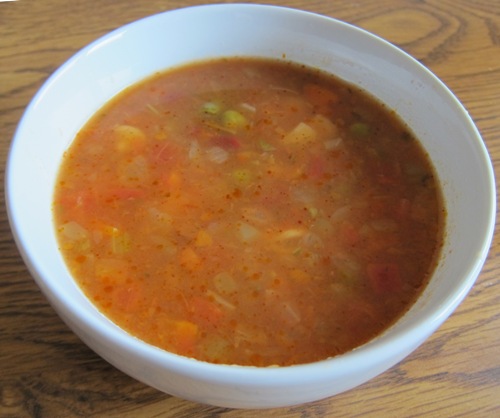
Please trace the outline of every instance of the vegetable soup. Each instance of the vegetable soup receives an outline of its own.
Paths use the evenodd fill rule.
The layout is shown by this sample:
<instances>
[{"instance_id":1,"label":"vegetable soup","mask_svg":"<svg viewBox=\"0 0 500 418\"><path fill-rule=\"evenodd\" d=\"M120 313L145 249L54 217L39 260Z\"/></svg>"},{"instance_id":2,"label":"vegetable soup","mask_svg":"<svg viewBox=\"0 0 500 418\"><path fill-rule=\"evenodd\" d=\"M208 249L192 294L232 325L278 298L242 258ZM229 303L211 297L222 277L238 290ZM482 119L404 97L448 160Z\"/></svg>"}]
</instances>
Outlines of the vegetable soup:
<instances>
[{"instance_id":1,"label":"vegetable soup","mask_svg":"<svg viewBox=\"0 0 500 418\"><path fill-rule=\"evenodd\" d=\"M297 64L257 58L229 58L197 63L155 75L122 92L95 115L79 133L63 158L54 195L54 215L60 249L70 270L82 290L104 315L134 336L168 351L208 362L260 366L299 364L320 360L349 351L379 335L407 311L425 287L441 252L446 215L440 187L428 156L407 126L390 110L363 91L332 76Z\"/></svg>"}]
</instances>

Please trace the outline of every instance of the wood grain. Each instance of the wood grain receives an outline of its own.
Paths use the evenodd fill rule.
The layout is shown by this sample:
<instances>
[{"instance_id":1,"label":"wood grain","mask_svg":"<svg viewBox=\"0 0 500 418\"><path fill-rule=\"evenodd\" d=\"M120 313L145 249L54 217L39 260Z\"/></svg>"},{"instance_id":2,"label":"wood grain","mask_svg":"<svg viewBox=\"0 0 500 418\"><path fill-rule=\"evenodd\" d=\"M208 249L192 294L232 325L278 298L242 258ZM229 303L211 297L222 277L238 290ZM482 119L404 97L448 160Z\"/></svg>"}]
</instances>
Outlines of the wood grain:
<instances>
[{"instance_id":1,"label":"wood grain","mask_svg":"<svg viewBox=\"0 0 500 418\"><path fill-rule=\"evenodd\" d=\"M0 417L226 417L237 418L261 416L278 417L500 417L500 243L496 236L484 268L470 294L445 324L411 356L385 373L358 388L332 398L301 406L261 411L232 410L196 404L161 393L140 383L118 371L87 348L56 315L32 280L19 255L10 232L2 193L0 211ZM292 0L266 2L274 4L300 8L338 18L357 25L383 37L417 58L446 83L463 103L476 123L490 152L497 176L500 165L500 1L494 0L360 0L354 2ZM0 163L5 165L12 136L25 108L36 91L53 71L80 48L114 28L142 17L170 9L213 1L150 1L20 0L16 2L0 2ZM4 174L2 169L0 182L4 186Z\"/></svg>"}]
</instances>

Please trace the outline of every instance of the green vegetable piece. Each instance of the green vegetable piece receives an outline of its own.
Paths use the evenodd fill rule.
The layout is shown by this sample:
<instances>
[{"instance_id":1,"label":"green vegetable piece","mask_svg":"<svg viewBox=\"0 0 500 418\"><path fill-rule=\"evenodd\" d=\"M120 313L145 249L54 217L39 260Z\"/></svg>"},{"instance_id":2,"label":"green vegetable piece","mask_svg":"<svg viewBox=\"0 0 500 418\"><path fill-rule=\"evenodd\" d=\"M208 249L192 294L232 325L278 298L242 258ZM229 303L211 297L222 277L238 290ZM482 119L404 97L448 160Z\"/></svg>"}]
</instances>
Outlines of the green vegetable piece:
<instances>
[{"instance_id":1,"label":"green vegetable piece","mask_svg":"<svg viewBox=\"0 0 500 418\"><path fill-rule=\"evenodd\" d=\"M351 125L349 129L350 129L350 132L356 136L361 137L365 137L369 135L370 133L370 128L368 124L361 122L356 122Z\"/></svg>"},{"instance_id":2,"label":"green vegetable piece","mask_svg":"<svg viewBox=\"0 0 500 418\"><path fill-rule=\"evenodd\" d=\"M235 110L226 110L222 115L222 123L224 127L235 130L244 128L247 124L247 119L239 112Z\"/></svg>"},{"instance_id":3,"label":"green vegetable piece","mask_svg":"<svg viewBox=\"0 0 500 418\"><path fill-rule=\"evenodd\" d=\"M239 183L241 185L247 185L251 182L252 178L252 173L247 169L237 169L233 171L232 175L235 181Z\"/></svg>"},{"instance_id":4,"label":"green vegetable piece","mask_svg":"<svg viewBox=\"0 0 500 418\"><path fill-rule=\"evenodd\" d=\"M307 207L307 209L309 213L312 218L316 218L316 217L318 214L318 209L314 207Z\"/></svg>"},{"instance_id":5,"label":"green vegetable piece","mask_svg":"<svg viewBox=\"0 0 500 418\"><path fill-rule=\"evenodd\" d=\"M271 152L275 150L276 148L271 144L263 140L260 140L259 143L261 150L265 152Z\"/></svg>"},{"instance_id":6,"label":"green vegetable piece","mask_svg":"<svg viewBox=\"0 0 500 418\"><path fill-rule=\"evenodd\" d=\"M220 113L221 109L220 105L214 102L207 102L203 104L202 109L204 113L212 115L216 115L216 114Z\"/></svg>"}]
</instances>

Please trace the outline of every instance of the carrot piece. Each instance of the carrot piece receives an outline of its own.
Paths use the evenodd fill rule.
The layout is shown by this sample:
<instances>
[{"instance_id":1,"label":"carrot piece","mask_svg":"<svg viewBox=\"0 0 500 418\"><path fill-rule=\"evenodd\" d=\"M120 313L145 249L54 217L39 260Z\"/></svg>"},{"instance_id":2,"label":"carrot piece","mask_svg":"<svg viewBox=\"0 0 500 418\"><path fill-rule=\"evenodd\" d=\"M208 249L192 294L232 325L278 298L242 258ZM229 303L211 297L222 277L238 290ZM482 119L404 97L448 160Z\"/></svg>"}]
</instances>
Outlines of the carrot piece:
<instances>
[{"instance_id":1,"label":"carrot piece","mask_svg":"<svg viewBox=\"0 0 500 418\"><path fill-rule=\"evenodd\" d=\"M198 326L194 323L189 321L183 320L175 321L172 334L174 344L181 354L191 354L194 352L195 346L197 340L198 332Z\"/></svg>"},{"instance_id":2,"label":"carrot piece","mask_svg":"<svg viewBox=\"0 0 500 418\"><path fill-rule=\"evenodd\" d=\"M182 184L182 179L178 172L173 171L168 177L167 182L167 183L169 190L178 190L181 188Z\"/></svg>"},{"instance_id":3,"label":"carrot piece","mask_svg":"<svg viewBox=\"0 0 500 418\"><path fill-rule=\"evenodd\" d=\"M181 266L190 271L194 271L200 267L202 261L199 255L190 247L186 247L181 251L180 258L180 262Z\"/></svg>"},{"instance_id":4,"label":"carrot piece","mask_svg":"<svg viewBox=\"0 0 500 418\"><path fill-rule=\"evenodd\" d=\"M395 263L372 263L367 265L367 275L370 283L374 291L378 294L397 292L402 289L402 281L399 266Z\"/></svg>"},{"instance_id":5,"label":"carrot piece","mask_svg":"<svg viewBox=\"0 0 500 418\"><path fill-rule=\"evenodd\" d=\"M195 246L200 247L206 247L211 245L213 241L211 236L208 232L204 230L200 230L197 235L196 239L195 240Z\"/></svg>"}]
</instances>

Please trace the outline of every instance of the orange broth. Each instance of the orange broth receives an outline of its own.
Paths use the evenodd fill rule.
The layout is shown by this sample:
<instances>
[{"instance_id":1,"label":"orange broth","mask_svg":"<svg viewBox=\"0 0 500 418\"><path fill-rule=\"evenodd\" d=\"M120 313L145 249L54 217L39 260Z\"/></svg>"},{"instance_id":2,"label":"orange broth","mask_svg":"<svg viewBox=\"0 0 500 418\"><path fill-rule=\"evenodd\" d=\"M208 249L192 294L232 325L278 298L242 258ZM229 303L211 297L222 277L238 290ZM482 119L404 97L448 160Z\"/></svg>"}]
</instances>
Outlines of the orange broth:
<instances>
[{"instance_id":1,"label":"orange broth","mask_svg":"<svg viewBox=\"0 0 500 418\"><path fill-rule=\"evenodd\" d=\"M54 218L61 251L75 280L100 311L130 334L165 350L209 362L259 366L299 364L323 359L349 351L379 335L405 313L421 293L433 271L442 246L445 218L441 192L431 162L415 137L395 114L369 95L332 76L299 65L271 60L230 58L198 63L158 74L120 93L87 123L64 156L55 191Z\"/></svg>"}]
</instances>

